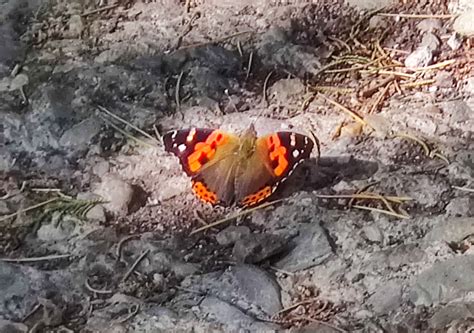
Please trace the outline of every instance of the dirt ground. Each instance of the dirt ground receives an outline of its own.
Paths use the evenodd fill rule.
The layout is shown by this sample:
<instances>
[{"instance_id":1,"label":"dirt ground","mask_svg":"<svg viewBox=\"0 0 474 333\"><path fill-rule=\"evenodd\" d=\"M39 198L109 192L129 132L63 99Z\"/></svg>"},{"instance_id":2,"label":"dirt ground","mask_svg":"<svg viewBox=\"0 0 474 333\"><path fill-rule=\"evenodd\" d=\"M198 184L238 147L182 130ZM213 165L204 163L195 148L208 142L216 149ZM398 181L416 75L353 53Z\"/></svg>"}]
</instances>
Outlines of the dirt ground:
<instances>
[{"instance_id":1,"label":"dirt ground","mask_svg":"<svg viewBox=\"0 0 474 333\"><path fill-rule=\"evenodd\" d=\"M209 1L120 1L0 0L0 291L0 332L467 332L474 332L474 33L474 6L468 1ZM237 134L254 124L259 135L290 129L318 140L319 146L267 203L255 208L215 207L200 202L192 193L190 180L183 172L176 157L164 151L160 136L170 130L193 127L220 128Z\"/></svg>"}]
</instances>

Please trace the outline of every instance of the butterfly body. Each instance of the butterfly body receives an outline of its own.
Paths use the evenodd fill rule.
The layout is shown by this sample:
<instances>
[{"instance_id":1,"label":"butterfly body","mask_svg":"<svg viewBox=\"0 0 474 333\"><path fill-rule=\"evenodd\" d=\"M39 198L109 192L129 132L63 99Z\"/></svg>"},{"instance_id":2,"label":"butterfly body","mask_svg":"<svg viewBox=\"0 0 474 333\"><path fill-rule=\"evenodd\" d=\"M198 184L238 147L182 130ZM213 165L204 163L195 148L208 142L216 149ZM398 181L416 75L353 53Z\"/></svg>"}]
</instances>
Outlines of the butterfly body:
<instances>
[{"instance_id":1,"label":"butterfly body","mask_svg":"<svg viewBox=\"0 0 474 333\"><path fill-rule=\"evenodd\" d=\"M214 204L230 205L236 203L242 206L253 206L268 198L276 189L292 172L297 165L305 159L309 157L314 144L307 136L291 132L278 132L262 137L258 137L253 125L240 135L231 134L218 129L202 129L194 128L168 132L163 138L165 150L174 154L179 158L184 171L192 180L193 191L202 201Z\"/></svg>"}]
</instances>

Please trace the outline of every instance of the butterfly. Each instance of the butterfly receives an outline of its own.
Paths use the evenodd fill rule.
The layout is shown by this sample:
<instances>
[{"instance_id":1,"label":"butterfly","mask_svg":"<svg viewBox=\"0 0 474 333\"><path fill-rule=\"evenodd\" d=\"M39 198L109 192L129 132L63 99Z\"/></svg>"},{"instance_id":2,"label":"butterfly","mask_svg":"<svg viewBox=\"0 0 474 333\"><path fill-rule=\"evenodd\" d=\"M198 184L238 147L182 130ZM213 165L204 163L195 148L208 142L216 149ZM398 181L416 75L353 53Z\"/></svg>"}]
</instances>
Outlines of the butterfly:
<instances>
[{"instance_id":1,"label":"butterfly","mask_svg":"<svg viewBox=\"0 0 474 333\"><path fill-rule=\"evenodd\" d=\"M259 138L252 124L247 130L238 135L226 132L219 129L194 128L171 131L162 136L165 150L177 156L185 173L192 178L192 188L197 197L207 203L228 206L234 204L245 207L257 205L272 195L278 187L282 183L291 175L297 165L310 156L314 143L308 136L292 132L276 132Z\"/></svg>"}]
</instances>

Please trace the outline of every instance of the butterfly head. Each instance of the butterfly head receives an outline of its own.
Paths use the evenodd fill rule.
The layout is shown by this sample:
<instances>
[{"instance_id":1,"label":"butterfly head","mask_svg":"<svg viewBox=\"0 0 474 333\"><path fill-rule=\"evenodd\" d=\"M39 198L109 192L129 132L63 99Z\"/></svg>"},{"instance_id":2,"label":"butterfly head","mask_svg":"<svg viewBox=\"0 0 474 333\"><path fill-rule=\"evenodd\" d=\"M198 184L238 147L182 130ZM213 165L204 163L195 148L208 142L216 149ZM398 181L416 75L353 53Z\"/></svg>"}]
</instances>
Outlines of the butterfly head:
<instances>
[{"instance_id":1,"label":"butterfly head","mask_svg":"<svg viewBox=\"0 0 474 333\"><path fill-rule=\"evenodd\" d=\"M242 133L240 137L240 141L239 154L244 157L248 157L252 155L254 153L255 149L255 145L257 138L257 134L253 124L251 124L250 127L243 132Z\"/></svg>"}]
</instances>

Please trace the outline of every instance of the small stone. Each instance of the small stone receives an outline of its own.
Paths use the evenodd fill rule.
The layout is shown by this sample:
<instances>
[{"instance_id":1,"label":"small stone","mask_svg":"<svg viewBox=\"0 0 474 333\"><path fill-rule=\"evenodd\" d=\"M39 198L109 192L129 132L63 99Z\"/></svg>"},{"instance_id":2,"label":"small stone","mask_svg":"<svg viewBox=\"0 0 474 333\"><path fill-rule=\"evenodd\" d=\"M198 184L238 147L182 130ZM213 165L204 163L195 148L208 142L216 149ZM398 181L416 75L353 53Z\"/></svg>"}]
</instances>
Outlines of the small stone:
<instances>
[{"instance_id":1,"label":"small stone","mask_svg":"<svg viewBox=\"0 0 474 333\"><path fill-rule=\"evenodd\" d=\"M474 76L469 78L465 81L464 91L469 94L474 95Z\"/></svg>"},{"instance_id":2,"label":"small stone","mask_svg":"<svg viewBox=\"0 0 474 333\"><path fill-rule=\"evenodd\" d=\"M372 225L368 226L365 226L362 230L362 232L367 240L371 242L378 243L382 243L383 241L383 234L381 230L381 229L376 226Z\"/></svg>"},{"instance_id":3,"label":"small stone","mask_svg":"<svg viewBox=\"0 0 474 333\"><path fill-rule=\"evenodd\" d=\"M406 58L404 63L407 68L413 69L430 65L431 61L432 61L433 55L431 51L428 47L419 47Z\"/></svg>"},{"instance_id":4,"label":"small stone","mask_svg":"<svg viewBox=\"0 0 474 333\"><path fill-rule=\"evenodd\" d=\"M288 247L291 249L286 257L274 264L277 267L291 272L309 268L324 263L331 256L333 252L330 244L325 229L320 226L316 221L312 221L312 224L301 224L298 228L298 235L289 242Z\"/></svg>"},{"instance_id":5,"label":"small stone","mask_svg":"<svg viewBox=\"0 0 474 333\"><path fill-rule=\"evenodd\" d=\"M62 221L59 223L42 223L37 232L37 238L42 241L46 242L51 241L59 241L67 239L75 232L76 226L73 221Z\"/></svg>"},{"instance_id":6,"label":"small stone","mask_svg":"<svg viewBox=\"0 0 474 333\"><path fill-rule=\"evenodd\" d=\"M80 122L64 132L59 141L59 143L65 148L72 149L79 151L85 150L88 148L89 144L94 137L100 132L101 128L101 124L95 118L91 117Z\"/></svg>"},{"instance_id":7,"label":"small stone","mask_svg":"<svg viewBox=\"0 0 474 333\"><path fill-rule=\"evenodd\" d=\"M127 214L133 197L134 192L132 186L123 180L118 177L114 175L109 174L102 178L102 182L98 186L98 188L93 192L101 197L108 202L103 205L109 211L116 214Z\"/></svg>"},{"instance_id":8,"label":"small stone","mask_svg":"<svg viewBox=\"0 0 474 333\"><path fill-rule=\"evenodd\" d=\"M474 198L472 197L459 197L451 200L449 204L446 207L446 215L449 216L459 216L457 217L466 216L473 216L474 214Z\"/></svg>"},{"instance_id":9,"label":"small stone","mask_svg":"<svg viewBox=\"0 0 474 333\"><path fill-rule=\"evenodd\" d=\"M282 251L285 247L287 243L286 239L284 237L276 235L261 233L263 234L252 234L246 235L236 241L233 249L232 256L237 262L248 263L258 263Z\"/></svg>"},{"instance_id":10,"label":"small stone","mask_svg":"<svg viewBox=\"0 0 474 333\"><path fill-rule=\"evenodd\" d=\"M422 32L431 32L439 30L443 29L442 28L442 24L441 20L433 18L428 18L430 19L425 19L421 21L417 24L417 28Z\"/></svg>"},{"instance_id":11,"label":"small stone","mask_svg":"<svg viewBox=\"0 0 474 333\"><path fill-rule=\"evenodd\" d=\"M474 36L474 19L473 21L474 13L474 9L463 13L456 18L453 24L453 27L454 31L464 36L465 36L469 37Z\"/></svg>"},{"instance_id":12,"label":"small stone","mask_svg":"<svg viewBox=\"0 0 474 333\"><path fill-rule=\"evenodd\" d=\"M425 33L423 36L422 41L420 45L420 47L425 47L432 52L436 52L439 48L440 46L440 42L438 38L432 33Z\"/></svg>"},{"instance_id":13,"label":"small stone","mask_svg":"<svg viewBox=\"0 0 474 333\"><path fill-rule=\"evenodd\" d=\"M385 283L379 287L377 291L372 295L371 295L367 301L367 304L372 307L373 311L378 314L383 314L388 313L393 310L397 308L401 303L402 297L402 286L398 281L390 280Z\"/></svg>"},{"instance_id":14,"label":"small stone","mask_svg":"<svg viewBox=\"0 0 474 333\"><path fill-rule=\"evenodd\" d=\"M107 161L101 161L97 163L92 167L92 172L96 175L100 177L102 177L107 173L110 171L110 163Z\"/></svg>"},{"instance_id":15,"label":"small stone","mask_svg":"<svg viewBox=\"0 0 474 333\"><path fill-rule=\"evenodd\" d=\"M12 79L10 85L10 91L13 91L21 88L29 83L29 79L27 75L22 73L20 74L19 74Z\"/></svg>"},{"instance_id":16,"label":"small stone","mask_svg":"<svg viewBox=\"0 0 474 333\"><path fill-rule=\"evenodd\" d=\"M421 262L426 256L425 252L419 248L418 244L401 244L390 250L388 250L388 266L394 269L398 269L403 266L413 263Z\"/></svg>"},{"instance_id":17,"label":"small stone","mask_svg":"<svg viewBox=\"0 0 474 333\"><path fill-rule=\"evenodd\" d=\"M387 28L389 24L388 20L385 17L381 16L375 15L371 17L369 21L369 27L373 29L378 29L376 28L383 29Z\"/></svg>"},{"instance_id":18,"label":"small stone","mask_svg":"<svg viewBox=\"0 0 474 333\"><path fill-rule=\"evenodd\" d=\"M233 244L238 240L245 236L250 234L250 230L248 227L244 226L230 226L220 231L216 236L216 240L220 245L224 246L228 246Z\"/></svg>"},{"instance_id":19,"label":"small stone","mask_svg":"<svg viewBox=\"0 0 474 333\"><path fill-rule=\"evenodd\" d=\"M474 259L474 255L462 255L440 262L435 262L432 266L417 276L416 282L410 292L410 299L413 304L417 305L431 306L432 304L447 303L459 297L465 297L469 291L474 290Z\"/></svg>"},{"instance_id":20,"label":"small stone","mask_svg":"<svg viewBox=\"0 0 474 333\"><path fill-rule=\"evenodd\" d=\"M68 23L69 29L66 35L70 38L80 38L82 34L84 27L81 16L79 15L72 15L70 18Z\"/></svg>"},{"instance_id":21,"label":"small stone","mask_svg":"<svg viewBox=\"0 0 474 333\"><path fill-rule=\"evenodd\" d=\"M447 45L453 50L457 50L461 47L462 43L462 40L458 38L458 37L456 33L453 33L449 38L447 41Z\"/></svg>"},{"instance_id":22,"label":"small stone","mask_svg":"<svg viewBox=\"0 0 474 333\"><path fill-rule=\"evenodd\" d=\"M7 320L0 319L0 332L11 333L25 333L29 331L28 326L24 325L23 323L19 323Z\"/></svg>"},{"instance_id":23,"label":"small stone","mask_svg":"<svg viewBox=\"0 0 474 333\"><path fill-rule=\"evenodd\" d=\"M437 310L434 314L428 321L431 328L436 329L443 329L452 322L457 319L463 318L467 318L471 317L474 312L474 303L463 303L459 303L449 304Z\"/></svg>"},{"instance_id":24,"label":"small stone","mask_svg":"<svg viewBox=\"0 0 474 333\"><path fill-rule=\"evenodd\" d=\"M424 239L430 243L434 241L452 242L456 242L460 241L471 234L474 229L474 217L466 217L464 218L446 218L442 219L434 226L432 230L427 233Z\"/></svg>"},{"instance_id":25,"label":"small stone","mask_svg":"<svg viewBox=\"0 0 474 333\"><path fill-rule=\"evenodd\" d=\"M444 88L455 88L454 81L454 79L451 73L446 71L439 71L436 75L435 79L436 81L435 83L437 87Z\"/></svg>"},{"instance_id":26,"label":"small stone","mask_svg":"<svg viewBox=\"0 0 474 333\"><path fill-rule=\"evenodd\" d=\"M360 10L371 10L380 9L386 7L388 7L394 4L394 0L346 0L346 3Z\"/></svg>"},{"instance_id":27,"label":"small stone","mask_svg":"<svg viewBox=\"0 0 474 333\"><path fill-rule=\"evenodd\" d=\"M179 195L184 191L188 189L190 183L188 178L181 176L172 176L165 180L164 180L163 184L159 187L158 193L156 193L158 200L163 201L170 199Z\"/></svg>"},{"instance_id":28,"label":"small stone","mask_svg":"<svg viewBox=\"0 0 474 333\"><path fill-rule=\"evenodd\" d=\"M461 100L455 100L453 101L443 102L440 106L443 111L443 113L449 116L450 123L459 123L464 122L474 116L474 113L466 102Z\"/></svg>"}]
</instances>

